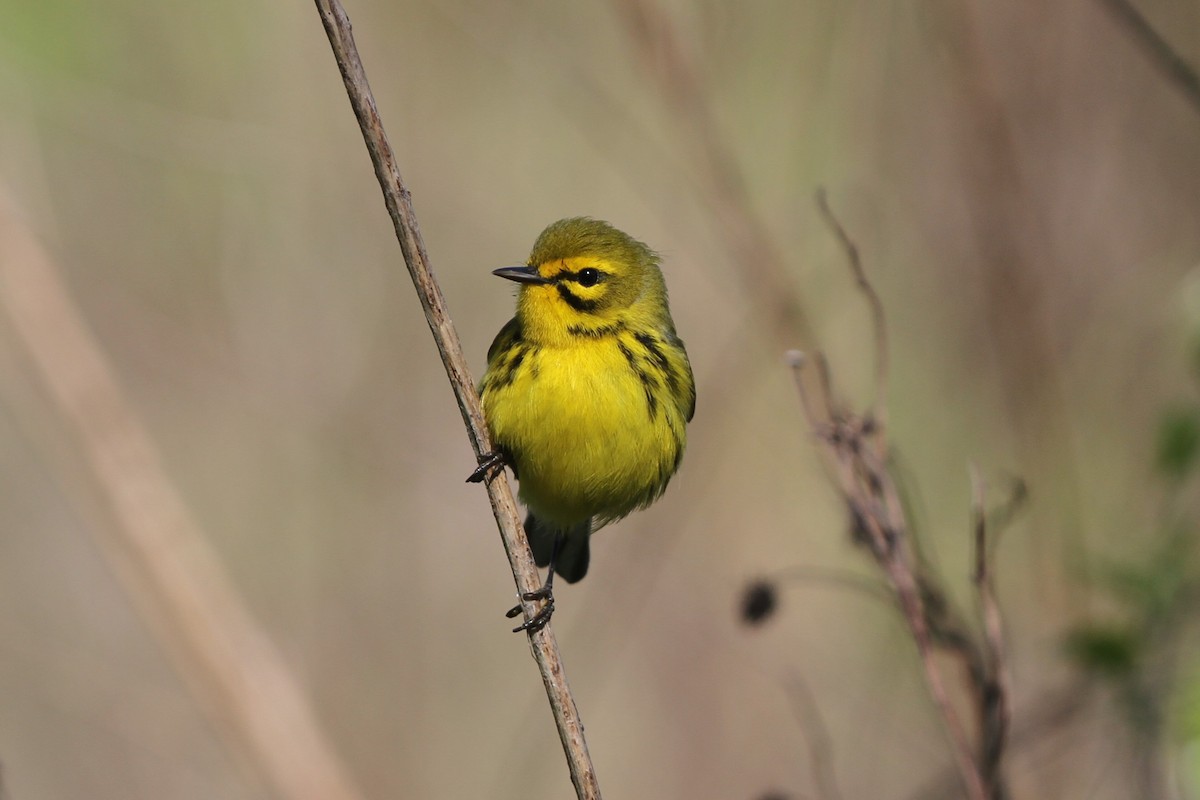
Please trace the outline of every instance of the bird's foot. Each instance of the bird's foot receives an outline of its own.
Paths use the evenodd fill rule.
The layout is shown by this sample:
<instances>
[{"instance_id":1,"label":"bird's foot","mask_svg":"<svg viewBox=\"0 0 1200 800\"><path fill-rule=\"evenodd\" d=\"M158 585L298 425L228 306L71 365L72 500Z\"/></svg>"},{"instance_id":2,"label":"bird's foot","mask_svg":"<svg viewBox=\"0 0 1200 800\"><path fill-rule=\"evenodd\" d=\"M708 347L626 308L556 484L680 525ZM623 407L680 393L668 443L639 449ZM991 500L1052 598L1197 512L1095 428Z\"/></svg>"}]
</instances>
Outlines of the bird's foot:
<instances>
[{"instance_id":1,"label":"bird's foot","mask_svg":"<svg viewBox=\"0 0 1200 800\"><path fill-rule=\"evenodd\" d=\"M478 466L465 481L469 483L477 483L485 481L489 483L501 472L506 464L506 457L501 451L494 451L489 453L481 454L478 459Z\"/></svg>"},{"instance_id":2,"label":"bird's foot","mask_svg":"<svg viewBox=\"0 0 1200 800\"><path fill-rule=\"evenodd\" d=\"M549 582L540 589L522 594L521 599L526 602L545 601L535 615L512 630L515 633L526 631L532 634L544 628L549 621L555 609L555 604L551 586ZM505 614L510 619L519 616L523 611L523 606L519 603Z\"/></svg>"}]
</instances>

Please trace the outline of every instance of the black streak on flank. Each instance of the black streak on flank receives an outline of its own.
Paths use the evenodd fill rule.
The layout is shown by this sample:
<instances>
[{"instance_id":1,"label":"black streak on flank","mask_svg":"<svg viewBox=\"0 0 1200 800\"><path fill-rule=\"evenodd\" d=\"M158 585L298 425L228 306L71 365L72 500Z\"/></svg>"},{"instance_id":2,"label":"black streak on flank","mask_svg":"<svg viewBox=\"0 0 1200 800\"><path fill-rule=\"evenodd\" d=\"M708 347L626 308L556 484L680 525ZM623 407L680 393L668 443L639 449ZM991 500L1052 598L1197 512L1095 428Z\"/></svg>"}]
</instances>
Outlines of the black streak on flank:
<instances>
[{"instance_id":1,"label":"black streak on flank","mask_svg":"<svg viewBox=\"0 0 1200 800\"><path fill-rule=\"evenodd\" d=\"M522 345L517 345L511 349L512 355L504 366L504 370L500 377L494 379L491 383L494 388L502 388L511 385L515 379L519 368L526 356L528 348Z\"/></svg>"},{"instance_id":2,"label":"black streak on flank","mask_svg":"<svg viewBox=\"0 0 1200 800\"><path fill-rule=\"evenodd\" d=\"M657 387L653 379L648 373L638 370L638 376L642 382L647 402L649 415L651 420L655 419L657 412L657 401L654 392Z\"/></svg>"},{"instance_id":3,"label":"black streak on flank","mask_svg":"<svg viewBox=\"0 0 1200 800\"><path fill-rule=\"evenodd\" d=\"M660 343L654 335L642 332L633 334L637 341L645 347L654 361L665 375L668 387L674 396L679 394L679 380L669 360L663 351Z\"/></svg>"},{"instance_id":4,"label":"black streak on flank","mask_svg":"<svg viewBox=\"0 0 1200 800\"><path fill-rule=\"evenodd\" d=\"M635 355L623 341L618 340L618 348L620 352L629 364L632 370L636 373L640 373L641 372Z\"/></svg>"},{"instance_id":5,"label":"black streak on flank","mask_svg":"<svg viewBox=\"0 0 1200 800\"><path fill-rule=\"evenodd\" d=\"M620 352L643 385L650 417L654 419L657 413L657 400L654 394L655 385L652 378L640 365L637 357L626 344L618 339L618 348Z\"/></svg>"},{"instance_id":6,"label":"black streak on flank","mask_svg":"<svg viewBox=\"0 0 1200 800\"><path fill-rule=\"evenodd\" d=\"M515 375L526 356L528 349L522 346L517 348L508 366L508 370L506 376L509 382L513 380Z\"/></svg>"},{"instance_id":7,"label":"black streak on flank","mask_svg":"<svg viewBox=\"0 0 1200 800\"><path fill-rule=\"evenodd\" d=\"M561 298L571 307L577 311L584 312L590 312L595 311L599 304L594 300L588 300L580 297L574 294L562 283L558 283L554 286Z\"/></svg>"},{"instance_id":8,"label":"black streak on flank","mask_svg":"<svg viewBox=\"0 0 1200 800\"><path fill-rule=\"evenodd\" d=\"M682 445L683 437L677 428L675 422L669 414L666 418L671 432L675 448L673 458L673 465L671 471L672 474L678 470L682 460L684 449Z\"/></svg>"}]
</instances>

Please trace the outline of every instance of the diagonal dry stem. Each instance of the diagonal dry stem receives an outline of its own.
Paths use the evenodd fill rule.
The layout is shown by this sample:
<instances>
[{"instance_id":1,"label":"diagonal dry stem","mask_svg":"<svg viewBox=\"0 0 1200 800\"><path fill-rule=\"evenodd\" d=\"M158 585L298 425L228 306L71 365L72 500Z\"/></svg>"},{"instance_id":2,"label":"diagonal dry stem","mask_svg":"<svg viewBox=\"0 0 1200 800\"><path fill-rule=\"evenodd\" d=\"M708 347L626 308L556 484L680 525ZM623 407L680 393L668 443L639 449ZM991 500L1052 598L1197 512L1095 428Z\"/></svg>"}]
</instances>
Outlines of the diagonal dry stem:
<instances>
[{"instance_id":1,"label":"diagonal dry stem","mask_svg":"<svg viewBox=\"0 0 1200 800\"><path fill-rule=\"evenodd\" d=\"M452 387L477 458L493 451L477 393L439 286L431 270L411 200L387 137L352 35L351 24L339 0L315 0L378 179L402 252ZM582 723L568 685L553 632L549 625L529 635L531 649L543 680L577 796L581 800L599 800L600 796L596 774L588 753ZM506 478L487 482L488 495L520 596L535 591L542 585ZM524 607L526 621L538 612L537 603L525 602Z\"/></svg>"}]
</instances>

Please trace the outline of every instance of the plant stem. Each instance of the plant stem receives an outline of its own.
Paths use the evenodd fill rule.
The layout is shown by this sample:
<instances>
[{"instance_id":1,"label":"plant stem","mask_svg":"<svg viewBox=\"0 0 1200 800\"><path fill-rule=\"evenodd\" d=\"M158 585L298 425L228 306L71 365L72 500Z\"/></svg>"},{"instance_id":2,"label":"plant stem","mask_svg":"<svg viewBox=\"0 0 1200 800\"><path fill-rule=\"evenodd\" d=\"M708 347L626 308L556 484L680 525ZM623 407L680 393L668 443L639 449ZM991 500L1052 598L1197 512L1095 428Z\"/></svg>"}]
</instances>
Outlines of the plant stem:
<instances>
[{"instance_id":1,"label":"plant stem","mask_svg":"<svg viewBox=\"0 0 1200 800\"><path fill-rule=\"evenodd\" d=\"M315 0L378 179L409 272L423 308L477 457L493 451L477 393L439 286L431 270L409 193L403 182L394 153L388 141L353 38L350 22L339 0ZM568 685L553 633L549 625L528 636L532 652L541 674L578 798L582 800L599 800L600 794L594 769L589 756L579 715ZM539 588L541 583L507 480L486 481L488 494L520 597ZM537 603L525 603L525 619L530 619L537 610Z\"/></svg>"}]
</instances>

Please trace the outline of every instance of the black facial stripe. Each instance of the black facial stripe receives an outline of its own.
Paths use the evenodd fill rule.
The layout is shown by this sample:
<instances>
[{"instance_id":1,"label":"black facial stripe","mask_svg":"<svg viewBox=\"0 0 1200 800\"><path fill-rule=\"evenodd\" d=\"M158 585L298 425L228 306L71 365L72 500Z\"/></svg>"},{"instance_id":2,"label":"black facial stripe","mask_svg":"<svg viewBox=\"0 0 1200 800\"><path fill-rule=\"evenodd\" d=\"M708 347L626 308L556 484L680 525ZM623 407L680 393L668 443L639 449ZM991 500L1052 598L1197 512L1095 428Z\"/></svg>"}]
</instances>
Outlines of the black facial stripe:
<instances>
[{"instance_id":1,"label":"black facial stripe","mask_svg":"<svg viewBox=\"0 0 1200 800\"><path fill-rule=\"evenodd\" d=\"M616 335L626 329L626 325L623 321L619 320L616 322L596 328L589 328L578 325L572 325L567 328L567 332L573 336L598 339Z\"/></svg>"},{"instance_id":2,"label":"black facial stripe","mask_svg":"<svg viewBox=\"0 0 1200 800\"><path fill-rule=\"evenodd\" d=\"M578 281L581 275L582 270L578 271L566 271L558 273L550 279L556 283L563 281ZM612 275L601 270L596 270L599 276L598 283L603 282Z\"/></svg>"},{"instance_id":3,"label":"black facial stripe","mask_svg":"<svg viewBox=\"0 0 1200 800\"><path fill-rule=\"evenodd\" d=\"M577 311L584 312L590 312L596 310L599 305L598 301L584 299L574 294L562 283L557 282L556 278L555 288L562 299L570 306Z\"/></svg>"}]
</instances>

